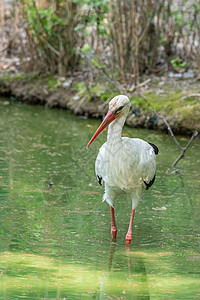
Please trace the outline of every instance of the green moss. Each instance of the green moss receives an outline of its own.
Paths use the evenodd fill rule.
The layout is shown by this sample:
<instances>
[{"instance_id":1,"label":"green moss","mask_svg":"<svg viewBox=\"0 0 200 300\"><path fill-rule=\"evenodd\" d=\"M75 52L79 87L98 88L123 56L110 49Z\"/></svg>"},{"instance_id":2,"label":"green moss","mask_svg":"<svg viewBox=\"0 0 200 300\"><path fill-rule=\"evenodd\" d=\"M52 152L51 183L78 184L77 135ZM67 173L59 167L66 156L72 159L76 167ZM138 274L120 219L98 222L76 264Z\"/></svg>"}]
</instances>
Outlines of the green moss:
<instances>
[{"instance_id":1,"label":"green moss","mask_svg":"<svg viewBox=\"0 0 200 300\"><path fill-rule=\"evenodd\" d=\"M141 95L135 95L129 96L131 103L133 108L138 107L142 110L151 112L155 110L161 114L166 114L170 116L175 115L179 116L179 121L186 121L189 123L191 118L194 121L200 121L200 106L199 99L192 97L182 99L184 95L182 91L178 90L174 91L169 87L165 87L165 93L157 95L155 91L149 91ZM79 96L82 97L85 95L88 95L88 101L92 97L96 97L101 99L103 101L110 99L120 93L117 91L113 91L109 84L105 85L99 83L87 89L84 82L80 82L75 85L76 91L78 91Z\"/></svg>"},{"instance_id":2,"label":"green moss","mask_svg":"<svg viewBox=\"0 0 200 300\"><path fill-rule=\"evenodd\" d=\"M151 110L154 109L149 106L149 99L145 97L146 98L139 96L141 95L135 95L131 97L130 98L131 104L134 108L134 106L138 106L142 109L145 110L149 111L147 110Z\"/></svg>"},{"instance_id":3,"label":"green moss","mask_svg":"<svg viewBox=\"0 0 200 300\"><path fill-rule=\"evenodd\" d=\"M155 92L147 92L149 93L145 93L144 95L149 105L152 109L156 109L158 111L165 109L167 110L171 110L171 107L173 107L177 106L179 101L182 96L180 92L178 92L171 94L164 94L156 95Z\"/></svg>"},{"instance_id":4,"label":"green moss","mask_svg":"<svg viewBox=\"0 0 200 300\"><path fill-rule=\"evenodd\" d=\"M158 95L157 96L155 92L148 92L144 94L144 98L138 95L131 97L131 101L132 105L136 105L141 107L142 109L147 110L154 110L161 111L165 110L167 112L176 112L181 107L185 107L189 105L192 106L197 104L199 107L200 105L198 100L193 98L187 99L182 100L183 95L181 92L177 91L177 92L165 94Z\"/></svg>"},{"instance_id":5,"label":"green moss","mask_svg":"<svg viewBox=\"0 0 200 300\"><path fill-rule=\"evenodd\" d=\"M16 74L8 73L6 73L6 74L0 77L0 81L7 81L11 83L12 82L15 80L21 81L32 82L33 80L37 80L37 82L40 82L41 81L41 77L39 77L38 73L33 73L27 74L20 72Z\"/></svg>"},{"instance_id":6,"label":"green moss","mask_svg":"<svg viewBox=\"0 0 200 300\"><path fill-rule=\"evenodd\" d=\"M14 80L16 79L19 80L21 79L23 75L22 73L14 74L10 73L6 73L6 74L1 76L0 79L0 81L6 81L10 83Z\"/></svg>"},{"instance_id":7,"label":"green moss","mask_svg":"<svg viewBox=\"0 0 200 300\"><path fill-rule=\"evenodd\" d=\"M193 105L189 105L182 107L179 108L179 113L181 122L183 120L189 119L188 120L192 119L190 120L194 121L200 121L200 106L199 104L195 104Z\"/></svg>"},{"instance_id":8,"label":"green moss","mask_svg":"<svg viewBox=\"0 0 200 300\"><path fill-rule=\"evenodd\" d=\"M50 91L54 90L60 86L60 83L58 83L57 79L54 77L50 75L43 76L39 76L38 73L29 73L31 74L20 73L14 74L8 73L0 77L0 81L7 81L10 83L11 83L15 80L19 81L20 82L25 82L31 87L33 87L39 84L45 84L47 85L47 89L52 90Z\"/></svg>"}]
</instances>

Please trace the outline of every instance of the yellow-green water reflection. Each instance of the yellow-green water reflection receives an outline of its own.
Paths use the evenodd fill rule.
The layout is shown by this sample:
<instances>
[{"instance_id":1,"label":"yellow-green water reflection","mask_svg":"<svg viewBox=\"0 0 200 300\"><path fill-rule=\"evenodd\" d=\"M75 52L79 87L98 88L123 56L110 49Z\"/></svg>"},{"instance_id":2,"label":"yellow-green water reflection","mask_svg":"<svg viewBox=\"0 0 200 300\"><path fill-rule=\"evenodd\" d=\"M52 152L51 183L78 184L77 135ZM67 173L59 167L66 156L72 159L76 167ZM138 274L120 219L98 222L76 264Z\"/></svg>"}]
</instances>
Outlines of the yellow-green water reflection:
<instances>
[{"instance_id":1,"label":"yellow-green water reflection","mask_svg":"<svg viewBox=\"0 0 200 300\"><path fill-rule=\"evenodd\" d=\"M124 299L196 299L200 298L199 261L199 172L199 140L194 141L184 160L180 162L180 174L171 176L165 174L166 169L179 153L171 138L157 132L124 128L124 136L143 138L158 145L159 149L157 179L152 189L145 193L135 215L133 240L131 247L126 247L125 238L130 216L131 204L122 196L116 203L116 220L118 228L117 243L112 242L110 232L110 213L109 206L101 201L103 191L96 181L94 174L94 162L98 149L106 137L104 132L88 151L85 146L100 122L96 120L86 120L75 117L65 111L48 109L17 104L0 105L0 216L1 220L0 231L0 299ZM184 144L188 139L180 137L180 142ZM49 181L53 181L53 187L49 186Z\"/></svg>"}]
</instances>

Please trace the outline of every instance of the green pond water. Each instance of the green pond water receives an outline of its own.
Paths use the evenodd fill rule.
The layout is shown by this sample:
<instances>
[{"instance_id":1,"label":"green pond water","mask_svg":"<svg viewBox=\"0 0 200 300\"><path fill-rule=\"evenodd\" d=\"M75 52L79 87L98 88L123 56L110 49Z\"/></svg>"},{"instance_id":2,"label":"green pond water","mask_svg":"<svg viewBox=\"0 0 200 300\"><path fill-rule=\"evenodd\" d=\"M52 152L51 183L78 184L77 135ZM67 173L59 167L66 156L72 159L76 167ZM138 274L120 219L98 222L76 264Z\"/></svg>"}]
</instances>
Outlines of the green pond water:
<instances>
[{"instance_id":1,"label":"green pond water","mask_svg":"<svg viewBox=\"0 0 200 300\"><path fill-rule=\"evenodd\" d=\"M124 127L123 136L142 138L157 145L160 151L157 157L157 178L152 188L144 193L135 215L131 246L126 246L125 239L131 212L131 203L123 194L116 202L115 208L118 233L116 243L112 241L110 231L110 206L106 203L102 203L103 188L99 186L94 173L94 162L100 146L106 139L106 131L86 151L86 146L101 120L82 119L74 116L67 111L14 103L7 104L6 99L1 99L0 104L0 299L200 299L199 215L200 171L200 140L194 140L186 153L186 157L178 163L179 174L166 175L166 170L179 154L179 150L170 136L158 132ZM183 145L187 144L188 138L179 136L178 141ZM48 185L52 182L53 186Z\"/></svg>"}]
</instances>

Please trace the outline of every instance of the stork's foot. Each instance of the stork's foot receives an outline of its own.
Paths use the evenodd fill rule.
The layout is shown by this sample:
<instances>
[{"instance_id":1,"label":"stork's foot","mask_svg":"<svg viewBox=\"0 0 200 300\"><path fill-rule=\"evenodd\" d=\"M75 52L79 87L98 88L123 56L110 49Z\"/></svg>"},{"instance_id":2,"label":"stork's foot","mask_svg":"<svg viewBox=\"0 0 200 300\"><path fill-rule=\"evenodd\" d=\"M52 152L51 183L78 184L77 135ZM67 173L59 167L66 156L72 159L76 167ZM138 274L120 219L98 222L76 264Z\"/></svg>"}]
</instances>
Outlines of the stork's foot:
<instances>
[{"instance_id":1,"label":"stork's foot","mask_svg":"<svg viewBox=\"0 0 200 300\"><path fill-rule=\"evenodd\" d=\"M114 239L116 239L117 232L117 228L113 226L112 228L111 226L111 234Z\"/></svg>"},{"instance_id":2,"label":"stork's foot","mask_svg":"<svg viewBox=\"0 0 200 300\"><path fill-rule=\"evenodd\" d=\"M132 239L132 234L128 233L127 232L126 239L126 244L130 244Z\"/></svg>"}]
</instances>

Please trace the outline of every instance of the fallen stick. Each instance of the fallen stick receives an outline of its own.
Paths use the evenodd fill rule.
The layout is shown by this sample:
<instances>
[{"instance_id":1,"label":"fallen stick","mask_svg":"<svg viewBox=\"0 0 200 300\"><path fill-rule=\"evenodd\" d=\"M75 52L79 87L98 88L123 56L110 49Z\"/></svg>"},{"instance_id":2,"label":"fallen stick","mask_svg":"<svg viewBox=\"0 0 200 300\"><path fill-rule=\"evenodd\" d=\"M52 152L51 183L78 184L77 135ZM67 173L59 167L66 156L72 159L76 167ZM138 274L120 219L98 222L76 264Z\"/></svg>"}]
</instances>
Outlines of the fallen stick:
<instances>
[{"instance_id":1,"label":"fallen stick","mask_svg":"<svg viewBox=\"0 0 200 300\"><path fill-rule=\"evenodd\" d=\"M200 99L200 94L198 93L192 93L194 94L190 94L182 97L181 100L182 100L193 97L199 97Z\"/></svg>"},{"instance_id":2,"label":"fallen stick","mask_svg":"<svg viewBox=\"0 0 200 300\"><path fill-rule=\"evenodd\" d=\"M198 132L196 131L194 132L189 141L185 147L182 147L177 140L169 124L166 119L163 116L159 115L155 110L156 115L161 119L162 119L164 123L165 123L170 134L174 140L174 141L180 150L182 151L178 157L170 166L174 168L181 158L182 159L184 156L186 151L190 145L192 141L198 134ZM168 174L169 170L169 168L167 171Z\"/></svg>"},{"instance_id":3,"label":"fallen stick","mask_svg":"<svg viewBox=\"0 0 200 300\"><path fill-rule=\"evenodd\" d=\"M183 151L182 152L179 156L173 163L171 166L174 167L178 162L181 158L183 158L185 153L192 141L198 134L198 133L199 132L195 131L192 136L190 140L186 146L184 147L179 148Z\"/></svg>"},{"instance_id":4,"label":"fallen stick","mask_svg":"<svg viewBox=\"0 0 200 300\"><path fill-rule=\"evenodd\" d=\"M147 84L152 80L150 78L148 79L143 82L138 84L138 87L141 87Z\"/></svg>"}]
</instances>

